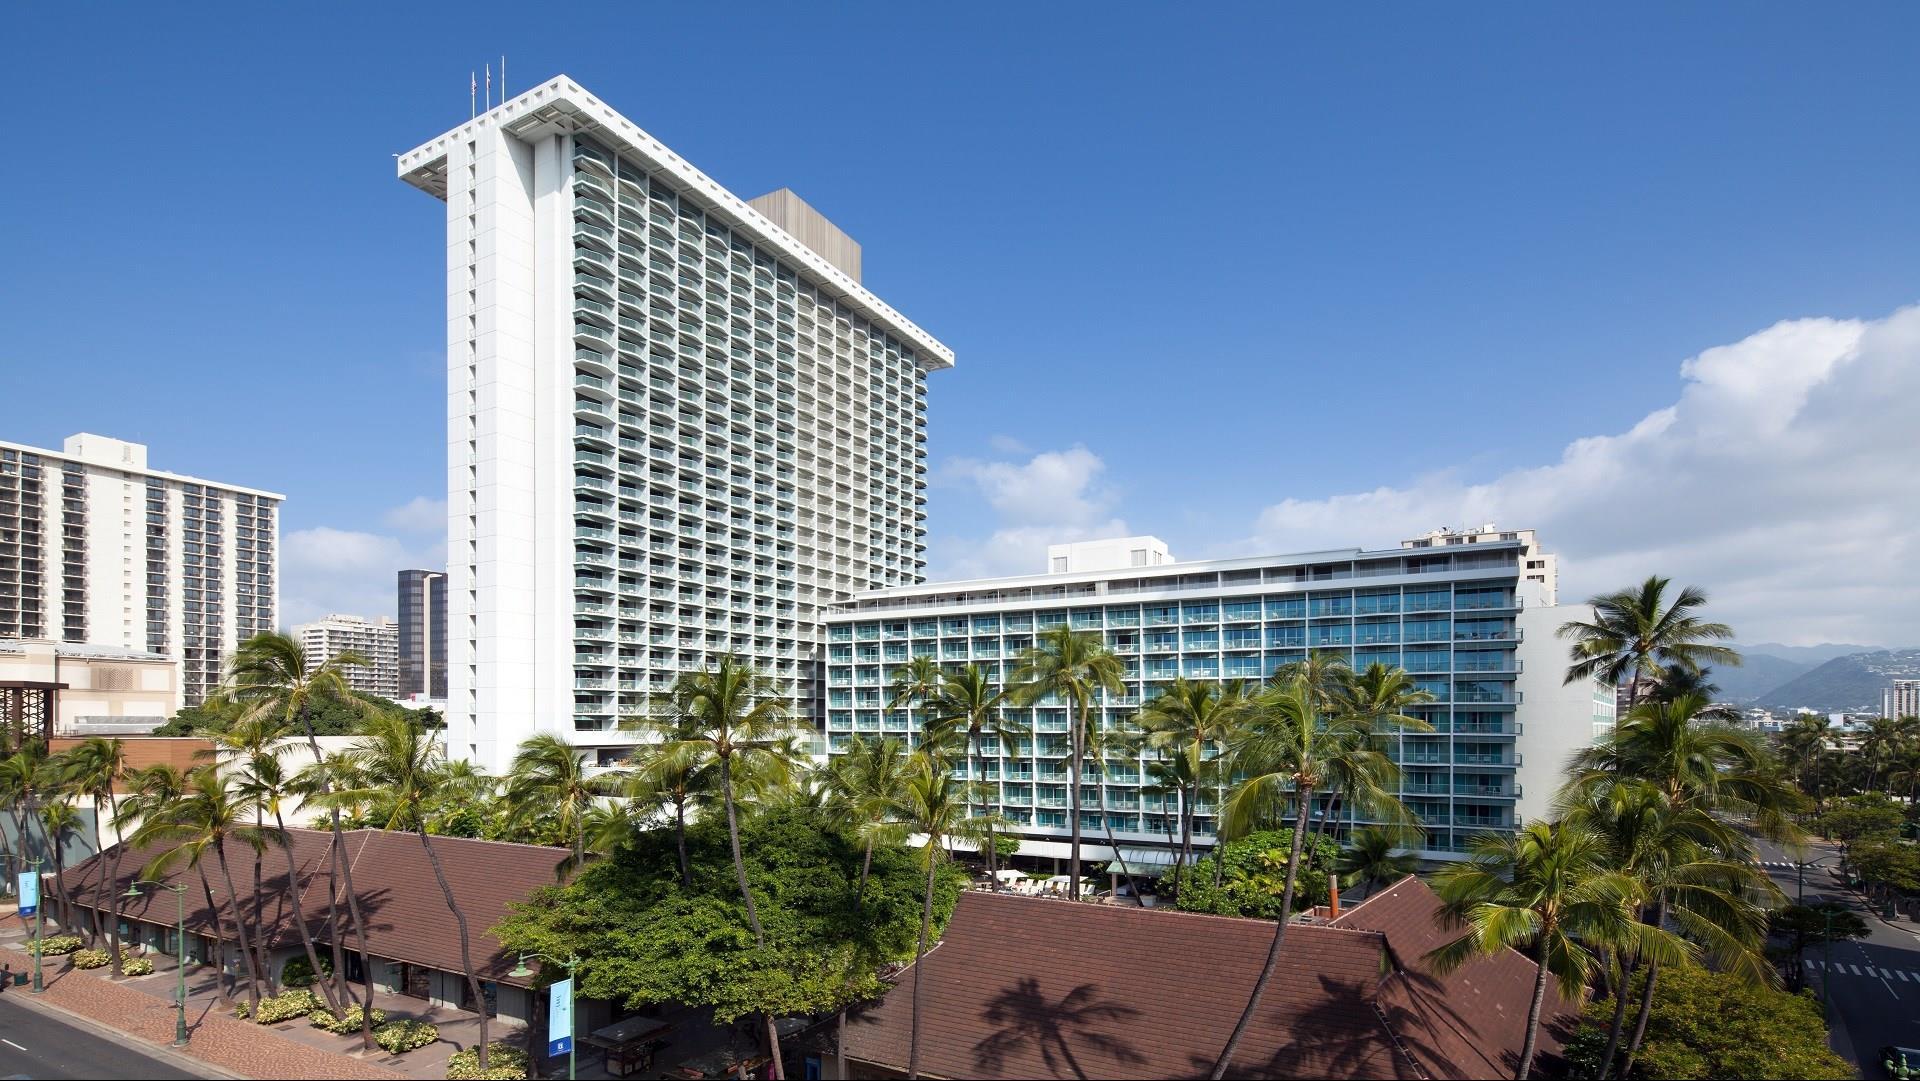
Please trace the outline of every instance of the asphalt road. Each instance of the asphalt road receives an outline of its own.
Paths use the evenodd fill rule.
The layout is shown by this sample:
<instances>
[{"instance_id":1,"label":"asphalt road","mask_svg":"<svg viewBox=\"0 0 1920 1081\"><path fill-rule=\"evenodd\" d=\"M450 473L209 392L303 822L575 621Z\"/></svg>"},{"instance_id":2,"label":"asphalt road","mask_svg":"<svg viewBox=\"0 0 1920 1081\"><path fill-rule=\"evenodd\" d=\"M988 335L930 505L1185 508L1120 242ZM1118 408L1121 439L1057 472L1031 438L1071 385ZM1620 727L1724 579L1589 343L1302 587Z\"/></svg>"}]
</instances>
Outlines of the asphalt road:
<instances>
[{"instance_id":1,"label":"asphalt road","mask_svg":"<svg viewBox=\"0 0 1920 1081\"><path fill-rule=\"evenodd\" d=\"M13 987L0 994L0 1078L65 1079L129 1078L180 1079L199 1077L140 1052L126 1042L113 1042L17 1002L14 997L29 994L25 987Z\"/></svg>"},{"instance_id":2,"label":"asphalt road","mask_svg":"<svg viewBox=\"0 0 1920 1081\"><path fill-rule=\"evenodd\" d=\"M1884 1078L1878 1056L1881 1048L1889 1044L1920 1048L1920 925L1900 915L1890 926L1833 876L1831 869L1837 862L1830 847L1811 845L1806 858L1823 862L1805 871L1805 902L1840 901L1861 914L1870 929L1868 938L1809 949L1806 954L1808 985L1828 987L1830 1043L1835 1051L1859 1067L1864 1078ZM1800 890L1790 854L1762 841L1759 855L1771 877L1792 901L1798 898Z\"/></svg>"}]
</instances>

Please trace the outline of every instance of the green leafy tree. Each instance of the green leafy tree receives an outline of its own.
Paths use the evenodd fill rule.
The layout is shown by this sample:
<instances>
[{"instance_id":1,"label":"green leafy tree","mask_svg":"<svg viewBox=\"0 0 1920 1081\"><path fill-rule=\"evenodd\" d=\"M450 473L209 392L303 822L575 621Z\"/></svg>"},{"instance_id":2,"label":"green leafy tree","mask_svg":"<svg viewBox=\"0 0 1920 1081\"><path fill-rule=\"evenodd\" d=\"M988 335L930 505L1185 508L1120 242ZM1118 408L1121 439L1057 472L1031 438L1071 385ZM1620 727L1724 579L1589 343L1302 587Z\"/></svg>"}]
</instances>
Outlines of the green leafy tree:
<instances>
[{"instance_id":1,"label":"green leafy tree","mask_svg":"<svg viewBox=\"0 0 1920 1081\"><path fill-rule=\"evenodd\" d=\"M1588 602L1595 609L1593 620L1565 622L1557 630L1559 638L1572 640L1570 663L1563 682L1600 678L1610 684L1628 683L1628 710L1637 705L1641 679L1657 679L1663 666L1676 665L1692 671L1711 664L1738 666L1743 662L1737 650L1721 644L1734 636L1726 624L1704 620L1698 613L1707 603L1707 593L1694 587L1683 587L1669 605L1667 595L1671 580L1652 575L1638 586L1596 596Z\"/></svg>"},{"instance_id":2,"label":"green leafy tree","mask_svg":"<svg viewBox=\"0 0 1920 1081\"><path fill-rule=\"evenodd\" d=\"M1538 1040L1539 1023L1550 979L1558 984L1562 997L1575 1001L1600 968L1595 950L1628 946L1644 956L1678 962L1689 956L1685 944L1671 933L1633 919L1633 910L1641 897L1635 880L1610 868L1612 854L1603 835L1573 824L1533 822L1514 834L1480 834L1471 843L1468 860L1444 868L1436 877L1436 888L1442 900L1442 925L1465 929L1463 934L1428 954L1426 959L1444 975L1473 958L1511 948L1524 952L1536 962L1537 972L1526 1021L1526 1035L1514 1077L1520 1081L1529 1077Z\"/></svg>"},{"instance_id":3,"label":"green leafy tree","mask_svg":"<svg viewBox=\"0 0 1920 1081\"><path fill-rule=\"evenodd\" d=\"M1810 994L1779 991L1734 975L1697 967L1676 968L1660 981L1646 1040L1633 1077L1683 1081L1729 1078L1758 1079L1846 1078L1856 1076L1852 1066L1829 1049L1821 1005ZM1607 1028L1604 1003L1587 1006L1582 1025L1563 1050L1573 1077L1597 1076Z\"/></svg>"},{"instance_id":4,"label":"green leafy tree","mask_svg":"<svg viewBox=\"0 0 1920 1081\"><path fill-rule=\"evenodd\" d=\"M1246 706L1246 690L1241 680L1224 683L1179 678L1170 684L1141 710L1137 718L1148 749L1167 764L1158 772L1169 783L1179 803L1179 834L1175 889L1180 870L1193 862L1193 820L1201 786L1213 778L1212 763L1234 733Z\"/></svg>"},{"instance_id":5,"label":"green leafy tree","mask_svg":"<svg viewBox=\"0 0 1920 1081\"><path fill-rule=\"evenodd\" d=\"M1819 820L1822 831L1850 846L1861 839L1894 837L1904 822L1904 808L1882 792L1868 792L1858 795L1839 798Z\"/></svg>"},{"instance_id":6,"label":"green leafy tree","mask_svg":"<svg viewBox=\"0 0 1920 1081\"><path fill-rule=\"evenodd\" d=\"M1296 834L1292 828L1256 831L1217 846L1206 856L1200 858L1175 896L1175 906L1187 911L1276 920L1286 911L1301 911L1329 900L1329 880L1341 858L1338 844L1323 835L1310 835L1304 840L1295 891L1289 903L1285 891L1287 866ZM1178 867L1164 872L1163 881L1179 874Z\"/></svg>"},{"instance_id":7,"label":"green leafy tree","mask_svg":"<svg viewBox=\"0 0 1920 1081\"><path fill-rule=\"evenodd\" d=\"M1398 831L1373 827L1364 827L1353 833L1348 846L1340 855L1337 870L1349 887L1365 886L1369 896L1381 885L1396 882L1416 871L1419 863L1418 855L1404 849Z\"/></svg>"},{"instance_id":8,"label":"green leafy tree","mask_svg":"<svg viewBox=\"0 0 1920 1081\"><path fill-rule=\"evenodd\" d=\"M766 936L749 883L739 841L736 775L749 775L764 783L787 778L799 757L788 712L775 682L728 654L711 671L682 673L663 702L667 716L685 722L693 734L672 750L690 756L711 756L718 773L737 882L755 944L765 949ZM778 1014L770 1009L764 1013L766 1034L776 1076L781 1075L779 1043L775 1020Z\"/></svg>"},{"instance_id":9,"label":"green leafy tree","mask_svg":"<svg viewBox=\"0 0 1920 1081\"><path fill-rule=\"evenodd\" d=\"M1060 626L1040 633L1035 645L1022 653L1011 677L1013 688L1010 697L1015 704L1028 708L1044 700L1057 700L1067 705L1071 714L1068 763L1071 834L1069 864L1070 892L1076 901L1080 898L1082 830L1082 767L1089 739L1091 703L1102 696L1124 694L1124 663L1093 634L1073 632L1068 626Z\"/></svg>"},{"instance_id":10,"label":"green leafy tree","mask_svg":"<svg viewBox=\"0 0 1920 1081\"><path fill-rule=\"evenodd\" d=\"M855 897L863 898L876 844L898 843L906 836L897 812L907 797L906 786L909 775L909 756L901 740L887 736L871 743L856 735L850 740L844 753L831 760L822 778L827 793L855 837L863 844L863 858Z\"/></svg>"}]
</instances>

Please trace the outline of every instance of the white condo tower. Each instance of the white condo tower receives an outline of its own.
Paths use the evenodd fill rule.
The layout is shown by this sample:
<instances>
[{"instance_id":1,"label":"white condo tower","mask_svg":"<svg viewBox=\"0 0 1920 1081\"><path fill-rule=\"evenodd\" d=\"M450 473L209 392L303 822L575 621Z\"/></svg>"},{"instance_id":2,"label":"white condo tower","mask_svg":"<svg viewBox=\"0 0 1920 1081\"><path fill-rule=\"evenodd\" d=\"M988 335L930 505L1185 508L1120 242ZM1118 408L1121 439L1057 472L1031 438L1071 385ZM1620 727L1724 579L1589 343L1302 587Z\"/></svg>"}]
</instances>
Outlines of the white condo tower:
<instances>
[{"instance_id":1,"label":"white condo tower","mask_svg":"<svg viewBox=\"0 0 1920 1081\"><path fill-rule=\"evenodd\" d=\"M616 726L677 676L732 652L786 684L801 718L811 718L820 612L857 591L918 583L924 565L925 373L952 365L953 352L860 285L860 247L787 190L743 201L566 77L553 78L398 158L399 177L446 202L448 329L448 713L450 753L501 771L520 740L537 731L560 732L609 761L635 740Z\"/></svg>"}]
</instances>

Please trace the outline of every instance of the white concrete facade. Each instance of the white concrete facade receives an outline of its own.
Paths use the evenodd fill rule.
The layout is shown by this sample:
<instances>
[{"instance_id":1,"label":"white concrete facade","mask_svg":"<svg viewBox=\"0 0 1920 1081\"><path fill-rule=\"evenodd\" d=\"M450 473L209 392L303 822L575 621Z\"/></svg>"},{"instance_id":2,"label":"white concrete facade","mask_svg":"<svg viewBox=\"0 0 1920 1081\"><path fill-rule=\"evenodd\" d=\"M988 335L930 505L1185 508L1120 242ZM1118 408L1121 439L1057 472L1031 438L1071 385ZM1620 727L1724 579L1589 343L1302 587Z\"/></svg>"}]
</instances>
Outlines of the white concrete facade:
<instances>
[{"instance_id":1,"label":"white concrete facade","mask_svg":"<svg viewBox=\"0 0 1920 1081\"><path fill-rule=\"evenodd\" d=\"M518 742L537 731L560 732L608 762L635 738L617 724L683 673L732 652L781 682L804 717L816 696L810 680L820 607L863 588L918 582L924 563L925 373L952 364L952 353L835 266L567 78L556 77L402 156L398 176L445 201L448 227L448 716L450 753L502 770Z\"/></svg>"},{"instance_id":2,"label":"white concrete facade","mask_svg":"<svg viewBox=\"0 0 1920 1081\"><path fill-rule=\"evenodd\" d=\"M1546 604L1557 605L1557 556L1544 550L1538 543L1533 530L1501 530L1493 523L1486 523L1473 528L1455 529L1444 527L1433 530L1420 537L1402 541L1402 548L1442 547L1502 541L1517 541L1523 545L1520 566L1523 579L1544 585Z\"/></svg>"},{"instance_id":3,"label":"white concrete facade","mask_svg":"<svg viewBox=\"0 0 1920 1081\"><path fill-rule=\"evenodd\" d=\"M1173 557L1164 541L1151 535L1053 544L1048 545L1046 569L1048 573L1060 573L1152 567L1174 562Z\"/></svg>"},{"instance_id":4,"label":"white concrete facade","mask_svg":"<svg viewBox=\"0 0 1920 1081\"><path fill-rule=\"evenodd\" d=\"M162 655L114 646L58 643L42 639L0 638L0 682L55 683L65 685L57 697L54 732L55 736L109 736L146 733L168 720L182 705L178 663Z\"/></svg>"},{"instance_id":5,"label":"white concrete facade","mask_svg":"<svg viewBox=\"0 0 1920 1081\"><path fill-rule=\"evenodd\" d=\"M1883 695L1882 717L1891 719L1901 717L1920 716L1920 679L1894 679Z\"/></svg>"},{"instance_id":6,"label":"white concrete facade","mask_svg":"<svg viewBox=\"0 0 1920 1081\"><path fill-rule=\"evenodd\" d=\"M0 636L53 639L163 655L180 663L183 703L197 705L223 679L225 662L240 641L276 626L279 494L149 469L146 446L84 433L67 439L61 452L0 441Z\"/></svg>"},{"instance_id":7,"label":"white concrete facade","mask_svg":"<svg viewBox=\"0 0 1920 1081\"><path fill-rule=\"evenodd\" d=\"M353 615L331 614L319 620L293 628L293 635L301 646L310 673L323 663L350 651L369 663L346 668L347 681L354 690L391 699L399 697L398 624L384 617L369 620Z\"/></svg>"}]
</instances>

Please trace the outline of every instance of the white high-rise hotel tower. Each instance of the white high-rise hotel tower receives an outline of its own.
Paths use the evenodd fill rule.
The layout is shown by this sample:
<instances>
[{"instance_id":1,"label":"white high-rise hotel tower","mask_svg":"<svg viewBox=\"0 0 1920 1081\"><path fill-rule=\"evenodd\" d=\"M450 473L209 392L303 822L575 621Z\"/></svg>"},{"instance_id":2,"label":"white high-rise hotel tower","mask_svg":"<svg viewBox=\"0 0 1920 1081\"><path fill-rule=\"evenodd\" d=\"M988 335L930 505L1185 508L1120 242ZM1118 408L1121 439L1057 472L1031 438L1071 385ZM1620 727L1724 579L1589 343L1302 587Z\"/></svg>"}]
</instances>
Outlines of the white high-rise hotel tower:
<instances>
[{"instance_id":1,"label":"white high-rise hotel tower","mask_svg":"<svg viewBox=\"0 0 1920 1081\"><path fill-rule=\"evenodd\" d=\"M611 756L634 740L615 725L676 677L731 651L786 683L804 717L822 697L812 684L821 610L857 591L918 583L924 566L925 374L952 364L952 352L859 284L859 246L786 190L744 202L567 78L554 78L398 158L398 176L447 203L449 590L448 722L451 751L499 771L526 735L553 730Z\"/></svg>"}]
</instances>

